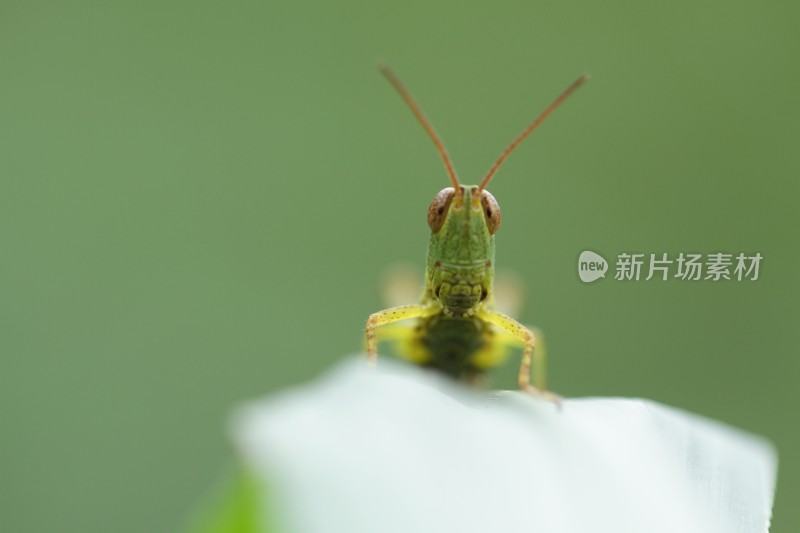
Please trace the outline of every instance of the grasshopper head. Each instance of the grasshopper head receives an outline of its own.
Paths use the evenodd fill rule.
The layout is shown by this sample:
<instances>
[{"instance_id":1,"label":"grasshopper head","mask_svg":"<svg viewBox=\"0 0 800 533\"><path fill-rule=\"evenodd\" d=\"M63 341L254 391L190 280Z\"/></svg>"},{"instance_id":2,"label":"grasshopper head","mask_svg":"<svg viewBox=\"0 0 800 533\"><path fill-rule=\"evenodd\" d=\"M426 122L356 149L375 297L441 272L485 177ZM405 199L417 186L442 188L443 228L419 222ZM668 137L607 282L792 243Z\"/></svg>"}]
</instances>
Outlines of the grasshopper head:
<instances>
[{"instance_id":1,"label":"grasshopper head","mask_svg":"<svg viewBox=\"0 0 800 533\"><path fill-rule=\"evenodd\" d=\"M469 315L490 294L493 275L494 247L494 235L500 226L501 216L499 205L491 193L476 186L459 186L458 190L452 187L445 188L435 196L428 209L428 221L431 231L428 253L428 288L431 296L441 303L447 313L456 316Z\"/></svg>"}]
</instances>

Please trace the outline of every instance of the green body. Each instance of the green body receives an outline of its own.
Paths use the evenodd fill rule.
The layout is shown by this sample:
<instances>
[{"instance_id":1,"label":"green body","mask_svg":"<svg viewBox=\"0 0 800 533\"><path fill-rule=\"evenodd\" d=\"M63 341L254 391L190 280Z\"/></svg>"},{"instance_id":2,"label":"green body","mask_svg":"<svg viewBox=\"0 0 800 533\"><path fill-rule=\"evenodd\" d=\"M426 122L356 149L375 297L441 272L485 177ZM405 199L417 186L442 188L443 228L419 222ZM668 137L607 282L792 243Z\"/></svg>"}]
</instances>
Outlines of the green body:
<instances>
[{"instance_id":1,"label":"green body","mask_svg":"<svg viewBox=\"0 0 800 533\"><path fill-rule=\"evenodd\" d=\"M476 317L450 317L440 314L431 317L418 319L419 324L415 332L419 344L425 351L425 358L419 362L422 366L434 369L458 380L474 384L488 368L476 355L490 347L492 334L487 324Z\"/></svg>"},{"instance_id":2,"label":"green body","mask_svg":"<svg viewBox=\"0 0 800 533\"><path fill-rule=\"evenodd\" d=\"M483 358L477 356L491 348L492 329L476 315L478 310L489 305L492 293L495 248L494 237L489 230L477 187L464 186L460 200L457 196L448 207L442 229L431 233L427 255L426 283L422 304L440 307L440 312L418 320L414 333L417 341L413 343L422 351L415 357L422 365L434 368L457 379L472 381L487 367Z\"/></svg>"}]
</instances>

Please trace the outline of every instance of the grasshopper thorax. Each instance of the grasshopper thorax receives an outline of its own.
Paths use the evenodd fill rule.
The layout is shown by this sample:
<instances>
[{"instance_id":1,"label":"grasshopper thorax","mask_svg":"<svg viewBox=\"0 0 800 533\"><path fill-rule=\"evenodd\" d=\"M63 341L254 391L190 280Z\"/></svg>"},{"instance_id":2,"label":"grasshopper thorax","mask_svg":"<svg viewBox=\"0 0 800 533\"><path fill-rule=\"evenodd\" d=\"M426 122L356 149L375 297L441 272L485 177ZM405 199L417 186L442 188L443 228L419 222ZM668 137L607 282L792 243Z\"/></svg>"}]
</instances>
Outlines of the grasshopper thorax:
<instances>
[{"instance_id":1,"label":"grasshopper thorax","mask_svg":"<svg viewBox=\"0 0 800 533\"><path fill-rule=\"evenodd\" d=\"M459 186L458 190L452 187L445 188L435 196L428 209L428 221L431 231L428 252L427 296L441 304L446 315L455 316L470 316L487 298L492 289L494 253L494 235L499 227L501 218L499 206L491 193L476 186Z\"/></svg>"}]
</instances>

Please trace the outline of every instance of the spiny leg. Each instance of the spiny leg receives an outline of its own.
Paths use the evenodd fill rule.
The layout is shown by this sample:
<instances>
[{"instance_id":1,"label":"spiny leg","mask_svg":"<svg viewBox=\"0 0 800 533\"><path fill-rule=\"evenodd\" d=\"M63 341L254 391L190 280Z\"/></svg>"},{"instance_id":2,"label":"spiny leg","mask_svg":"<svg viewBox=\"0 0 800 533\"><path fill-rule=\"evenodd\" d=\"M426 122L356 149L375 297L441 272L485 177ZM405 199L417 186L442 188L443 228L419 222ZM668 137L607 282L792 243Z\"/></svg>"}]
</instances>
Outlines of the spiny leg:
<instances>
[{"instance_id":1,"label":"spiny leg","mask_svg":"<svg viewBox=\"0 0 800 533\"><path fill-rule=\"evenodd\" d=\"M369 365L374 367L377 360L377 346L376 329L380 326L406 319L424 317L434 313L436 311L427 306L418 304L394 307L371 314L366 324L366 333L367 355Z\"/></svg>"},{"instance_id":2,"label":"spiny leg","mask_svg":"<svg viewBox=\"0 0 800 533\"><path fill-rule=\"evenodd\" d=\"M536 345L533 360L533 379L535 387L542 390L547 390L547 352L545 339L543 333L538 328L530 327L536 341Z\"/></svg>"},{"instance_id":3,"label":"spiny leg","mask_svg":"<svg viewBox=\"0 0 800 533\"><path fill-rule=\"evenodd\" d=\"M501 313L493 311L478 312L478 317L496 325L514 337L523 342L524 348L518 376L518 385L522 391L560 405L560 398L555 394L546 390L543 353L536 350L536 338L532 331L515 320ZM536 385L531 384L531 368L534 362L537 370Z\"/></svg>"}]
</instances>

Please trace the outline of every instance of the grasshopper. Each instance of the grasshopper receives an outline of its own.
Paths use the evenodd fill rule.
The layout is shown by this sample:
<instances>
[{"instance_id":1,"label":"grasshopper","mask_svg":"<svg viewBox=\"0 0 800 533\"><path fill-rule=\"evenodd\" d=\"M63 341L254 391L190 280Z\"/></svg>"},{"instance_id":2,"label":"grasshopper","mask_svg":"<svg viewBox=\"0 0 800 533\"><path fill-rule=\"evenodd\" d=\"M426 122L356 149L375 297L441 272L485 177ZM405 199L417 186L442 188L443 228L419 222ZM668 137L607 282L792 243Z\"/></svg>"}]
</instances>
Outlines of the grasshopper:
<instances>
[{"instance_id":1,"label":"grasshopper","mask_svg":"<svg viewBox=\"0 0 800 533\"><path fill-rule=\"evenodd\" d=\"M501 224L501 212L497 201L486 188L500 166L512 151L571 94L589 78L587 74L582 75L548 106L502 153L478 185L463 185L459 182L451 160L439 135L405 86L388 66L381 65L380 70L399 93L433 141L443 161L452 186L443 189L435 195L428 209L427 218L431 233L428 248L424 290L420 303L389 308L370 315L366 325L366 342L368 363L372 366L376 364L378 341L391 338L405 342L404 355L418 364L435 369L461 381L474 382L486 371L499 363L508 349L522 346L522 356L518 376L518 386L524 392L558 403L558 396L546 389L544 355L536 347L536 339L533 331L509 316L494 310L493 291L495 247L495 235ZM416 319L411 329L397 326L382 327L405 319ZM537 371L531 384L532 364Z\"/></svg>"}]
</instances>

